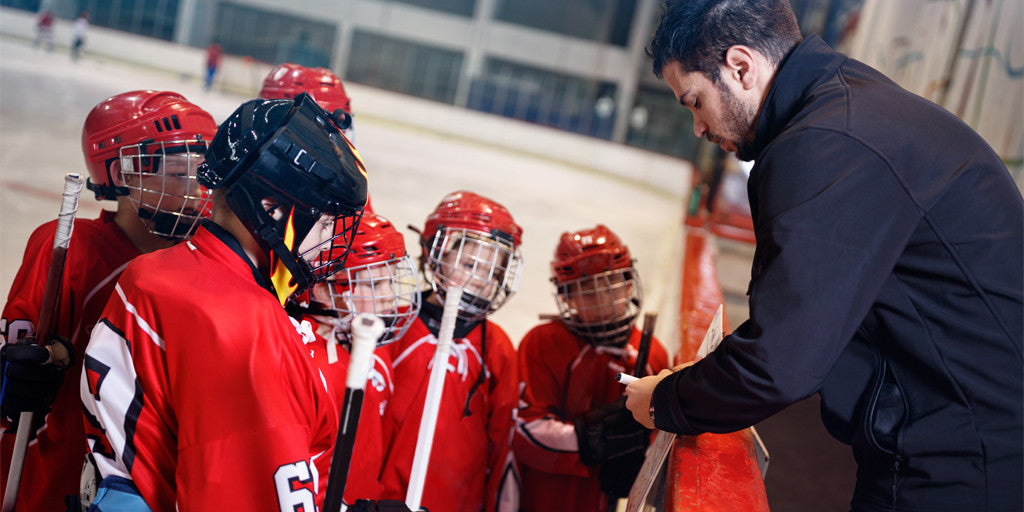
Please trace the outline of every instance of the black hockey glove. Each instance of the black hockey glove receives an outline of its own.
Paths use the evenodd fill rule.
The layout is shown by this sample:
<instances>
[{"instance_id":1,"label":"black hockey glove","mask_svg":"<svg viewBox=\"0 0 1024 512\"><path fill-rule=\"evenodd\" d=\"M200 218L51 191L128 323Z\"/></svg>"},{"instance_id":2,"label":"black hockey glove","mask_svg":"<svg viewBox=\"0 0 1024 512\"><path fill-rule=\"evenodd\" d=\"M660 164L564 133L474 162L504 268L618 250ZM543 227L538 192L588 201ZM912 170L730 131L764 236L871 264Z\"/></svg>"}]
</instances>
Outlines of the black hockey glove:
<instances>
[{"instance_id":1,"label":"black hockey glove","mask_svg":"<svg viewBox=\"0 0 1024 512\"><path fill-rule=\"evenodd\" d=\"M67 369L73 364L74 350L69 341L59 336L50 336L55 361L50 361L52 351L45 346L36 344L35 339L30 337L6 344L0 350L0 409L0 417L16 426L20 413L30 411L42 416L49 412L63 381Z\"/></svg>"},{"instance_id":2,"label":"black hockey glove","mask_svg":"<svg viewBox=\"0 0 1024 512\"><path fill-rule=\"evenodd\" d=\"M583 464L590 466L600 465L611 459L617 459L639 452L641 460L650 439L650 431L634 419L631 412L625 407L625 395L617 400L588 412L574 422L579 448L580 459Z\"/></svg>"},{"instance_id":3,"label":"black hockey glove","mask_svg":"<svg viewBox=\"0 0 1024 512\"><path fill-rule=\"evenodd\" d=\"M645 460L645 450L640 450L630 452L618 457L608 458L601 466L599 472L599 488L606 494L612 497L619 498L627 497L637 476L641 469Z\"/></svg>"},{"instance_id":4,"label":"black hockey glove","mask_svg":"<svg viewBox=\"0 0 1024 512\"><path fill-rule=\"evenodd\" d=\"M405 503L397 500L371 500L359 499L347 510L350 512L410 512ZM429 512L424 506L419 509L420 512Z\"/></svg>"}]
</instances>

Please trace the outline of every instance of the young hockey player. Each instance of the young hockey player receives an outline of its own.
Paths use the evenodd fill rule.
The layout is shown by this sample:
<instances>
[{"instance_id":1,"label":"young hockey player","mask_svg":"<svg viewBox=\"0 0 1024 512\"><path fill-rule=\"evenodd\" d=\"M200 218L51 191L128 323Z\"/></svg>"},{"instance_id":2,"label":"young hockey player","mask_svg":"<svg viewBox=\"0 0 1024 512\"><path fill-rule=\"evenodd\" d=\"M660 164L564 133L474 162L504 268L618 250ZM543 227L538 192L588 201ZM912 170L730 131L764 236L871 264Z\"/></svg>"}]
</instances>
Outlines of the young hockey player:
<instances>
[{"instance_id":1,"label":"young hockey player","mask_svg":"<svg viewBox=\"0 0 1024 512\"><path fill-rule=\"evenodd\" d=\"M463 190L446 196L427 218L421 237L423 275L432 288L425 293L419 317L410 330L398 341L390 346L396 383L385 426L392 439L383 475L385 498L405 499L417 443L431 363L436 348L445 292L451 285L463 287L451 349L421 504L432 512L516 510L518 489L510 447L514 413L518 397L515 351L505 331L485 317L499 308L517 289L521 266L520 254L521 230L506 208L491 199Z\"/></svg>"},{"instance_id":2,"label":"young hockey player","mask_svg":"<svg viewBox=\"0 0 1024 512\"><path fill-rule=\"evenodd\" d=\"M152 511L197 510L314 510L322 503L338 421L338 410L294 323L281 306L290 294L306 290L342 266L352 238L365 200L365 170L331 117L306 94L291 100L254 100L244 103L222 123L198 171L199 182L213 191L212 221L204 221L190 242L138 258L124 271L87 347L81 390L91 450L102 479L95 507L104 511L124 500L144 501Z\"/></svg>"},{"instance_id":3,"label":"young hockey player","mask_svg":"<svg viewBox=\"0 0 1024 512\"><path fill-rule=\"evenodd\" d=\"M288 99L305 92L313 97L326 111L332 113L341 108L348 116L348 126L343 127L343 133L353 142L354 132L351 123L352 112L350 99L340 79L328 69L321 67L313 68L291 63L284 63L273 68L265 78L258 97L265 99Z\"/></svg>"},{"instance_id":4,"label":"young hockey player","mask_svg":"<svg viewBox=\"0 0 1024 512\"><path fill-rule=\"evenodd\" d=\"M378 347L388 344L401 337L411 326L419 311L420 297L416 267L406 253L404 238L386 218L365 212L356 231L344 268L313 288L309 294L311 299L308 306L298 306L296 302L289 302L288 310L313 323L316 340L308 345L318 366L325 375L339 409L343 406L350 356L351 322L358 313L372 313L384 321L386 329L377 342ZM386 350L376 350L367 383L345 493L345 503L352 504L358 499L379 500L382 495L380 475L387 444L383 436L383 419L394 389L391 366Z\"/></svg>"},{"instance_id":5,"label":"young hockey player","mask_svg":"<svg viewBox=\"0 0 1024 512\"><path fill-rule=\"evenodd\" d=\"M551 263L560 320L540 324L528 332L518 347L520 377L524 383L524 408L520 411L513 448L522 473L522 511L571 510L605 511L611 499L626 496L643 462L650 431L635 421L622 400L624 386L613 379L618 372L634 373L641 332L633 326L642 306L641 282L627 247L604 225L562 234ZM654 374L668 366L667 352L655 338L651 340L646 374Z\"/></svg>"},{"instance_id":6,"label":"young hockey player","mask_svg":"<svg viewBox=\"0 0 1024 512\"><path fill-rule=\"evenodd\" d=\"M208 194L197 185L195 171L217 127L209 114L174 92L136 91L115 95L97 104L86 117L82 134L82 146L89 175L88 188L95 192L97 199L117 201L116 211L102 210L98 219L76 219L62 279L53 333L63 339L45 341L70 344L71 364L66 368L28 363L45 347L32 343L36 332L57 222L52 220L36 229L30 237L0 320L0 333L5 344L0 351L3 385L0 400L5 429L0 444L3 487L7 485L19 412L34 410L34 441L27 447L18 496L18 510L63 510L66 496L77 500L81 467L86 451L77 383L88 338L122 270L133 257L165 247L190 235L199 217L207 213ZM70 383L61 385L68 370Z\"/></svg>"}]
</instances>

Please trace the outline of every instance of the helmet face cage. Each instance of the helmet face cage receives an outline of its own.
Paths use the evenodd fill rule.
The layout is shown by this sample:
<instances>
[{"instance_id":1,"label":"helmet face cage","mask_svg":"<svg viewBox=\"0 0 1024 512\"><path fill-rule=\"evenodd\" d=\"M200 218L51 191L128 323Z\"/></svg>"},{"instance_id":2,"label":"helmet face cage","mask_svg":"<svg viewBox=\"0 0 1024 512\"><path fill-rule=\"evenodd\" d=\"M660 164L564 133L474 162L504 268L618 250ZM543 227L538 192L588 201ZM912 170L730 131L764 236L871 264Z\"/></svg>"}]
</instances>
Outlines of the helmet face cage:
<instances>
[{"instance_id":1,"label":"helmet face cage","mask_svg":"<svg viewBox=\"0 0 1024 512\"><path fill-rule=\"evenodd\" d=\"M328 307L338 312L337 326L340 333L347 337L351 334L351 322L357 313L371 313L382 319L386 329L377 341L378 346L390 343L402 337L413 323L420 309L420 297L418 272L410 257L403 256L398 258L343 269L336 273L323 284L313 289L318 298L327 299ZM327 297L323 297L325 288Z\"/></svg>"},{"instance_id":2,"label":"helmet face cage","mask_svg":"<svg viewBox=\"0 0 1024 512\"><path fill-rule=\"evenodd\" d=\"M304 233L302 238L294 240L294 254L298 261L308 263L313 282L321 282L343 269L353 241L361 216L361 212L356 215L321 215L307 228L303 228L300 221L296 217L293 227L295 234ZM285 224L279 227L282 233L288 233L289 226Z\"/></svg>"},{"instance_id":3,"label":"helmet face cage","mask_svg":"<svg viewBox=\"0 0 1024 512\"><path fill-rule=\"evenodd\" d=\"M560 283L556 282L557 291L555 296L562 321L570 331L591 344L596 345L622 346L627 342L631 333L633 324L640 311L642 302L642 292L635 268L629 267L609 271Z\"/></svg>"},{"instance_id":4,"label":"helmet face cage","mask_svg":"<svg viewBox=\"0 0 1024 512\"><path fill-rule=\"evenodd\" d=\"M127 190L127 196L138 211L138 215L150 233L169 239L183 239L191 236L199 220L210 216L210 192L196 181L196 168L203 161L208 142L201 140L181 140L143 143L122 147L120 151L120 182L114 184Z\"/></svg>"},{"instance_id":5,"label":"helmet face cage","mask_svg":"<svg viewBox=\"0 0 1024 512\"><path fill-rule=\"evenodd\" d=\"M459 306L459 318L468 321L475 321L500 308L518 288L521 271L521 255L512 242L478 231L441 227L435 234L429 244L424 272L434 291L443 303L447 286L454 285L462 287L464 291Z\"/></svg>"}]
</instances>

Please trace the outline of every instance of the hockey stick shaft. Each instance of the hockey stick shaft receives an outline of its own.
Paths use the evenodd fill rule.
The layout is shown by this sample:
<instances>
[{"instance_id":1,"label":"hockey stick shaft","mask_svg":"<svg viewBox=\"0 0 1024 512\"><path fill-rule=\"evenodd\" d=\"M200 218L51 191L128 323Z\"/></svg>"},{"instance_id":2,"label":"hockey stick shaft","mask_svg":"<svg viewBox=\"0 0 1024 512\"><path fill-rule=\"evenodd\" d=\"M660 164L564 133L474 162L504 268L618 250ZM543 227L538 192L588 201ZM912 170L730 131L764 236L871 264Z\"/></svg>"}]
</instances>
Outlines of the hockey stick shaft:
<instances>
[{"instance_id":1,"label":"hockey stick shaft","mask_svg":"<svg viewBox=\"0 0 1024 512\"><path fill-rule=\"evenodd\" d=\"M646 376L646 368L653 337L653 333L657 318L657 313L652 312L644 314L644 317L637 357L635 363L634 372L632 377L619 373L618 381L628 385L626 381L630 379L634 380ZM610 495L609 500L608 510L613 512L618 509L620 499Z\"/></svg>"},{"instance_id":2,"label":"hockey stick shaft","mask_svg":"<svg viewBox=\"0 0 1024 512\"><path fill-rule=\"evenodd\" d=\"M410 510L415 511L419 510L426 477L426 472L430 457L444 383L447 372L448 361L459 305L463 291L462 287L450 286L446 291L443 313L438 335L438 344L435 351L424 404L413 461L411 469L405 503Z\"/></svg>"},{"instance_id":3,"label":"hockey stick shaft","mask_svg":"<svg viewBox=\"0 0 1024 512\"><path fill-rule=\"evenodd\" d=\"M384 323L379 317L369 314L359 314L352 320L352 350L346 377L346 390L339 422L340 430L336 440L329 473L323 510L327 512L341 512L349 469L354 450L355 439L363 402L367 377L373 361L373 353L377 340L385 329Z\"/></svg>"},{"instance_id":4,"label":"hockey stick shaft","mask_svg":"<svg viewBox=\"0 0 1024 512\"><path fill-rule=\"evenodd\" d=\"M634 377L643 377L646 373L646 368L649 357L651 343L652 343L654 329L657 319L657 313L652 312L645 314L638 351L634 372Z\"/></svg>"},{"instance_id":5,"label":"hockey stick shaft","mask_svg":"<svg viewBox=\"0 0 1024 512\"><path fill-rule=\"evenodd\" d=\"M67 252L70 242L78 206L78 200L85 181L80 174L66 173L64 186L50 263L48 270L40 311L36 327L36 341L45 344L53 328L53 317L59 305L59 295ZM13 511L17 498L25 456L35 413L28 411L20 413L18 429L15 440L7 484L4 495L3 512Z\"/></svg>"}]
</instances>

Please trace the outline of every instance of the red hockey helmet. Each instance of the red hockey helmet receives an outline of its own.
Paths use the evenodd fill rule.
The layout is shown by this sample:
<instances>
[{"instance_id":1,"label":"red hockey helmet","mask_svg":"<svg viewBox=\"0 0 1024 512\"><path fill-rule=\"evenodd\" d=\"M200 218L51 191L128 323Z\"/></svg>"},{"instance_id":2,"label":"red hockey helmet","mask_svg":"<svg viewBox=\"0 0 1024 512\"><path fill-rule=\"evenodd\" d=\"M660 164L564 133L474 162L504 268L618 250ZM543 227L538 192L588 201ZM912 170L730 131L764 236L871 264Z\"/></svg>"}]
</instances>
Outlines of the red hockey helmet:
<instances>
[{"instance_id":1,"label":"red hockey helmet","mask_svg":"<svg viewBox=\"0 0 1024 512\"><path fill-rule=\"evenodd\" d=\"M583 277L596 275L607 271L632 267L632 262L628 248L621 241L618 236L604 225L600 224L595 227L574 232L566 232L562 234L552 262L552 277L558 284Z\"/></svg>"},{"instance_id":2,"label":"red hockey helmet","mask_svg":"<svg viewBox=\"0 0 1024 512\"><path fill-rule=\"evenodd\" d=\"M128 196L149 231L166 238L183 238L189 236L200 218L208 214L209 193L197 184L195 171L217 129L211 115L175 92L142 90L123 93L104 100L94 107L85 120L82 135L83 152L90 175L88 186L98 198L115 200L119 196Z\"/></svg>"},{"instance_id":3,"label":"red hockey helmet","mask_svg":"<svg viewBox=\"0 0 1024 512\"><path fill-rule=\"evenodd\" d=\"M593 228L562 234L552 262L552 280L557 287L556 300L562 321L570 331L592 344L621 346L629 339L633 323L641 310L642 294L640 282L628 249L615 233L602 224Z\"/></svg>"},{"instance_id":4,"label":"red hockey helmet","mask_svg":"<svg viewBox=\"0 0 1024 512\"><path fill-rule=\"evenodd\" d=\"M127 195L110 189L121 186L121 177L110 173L110 164L120 157L121 148L145 142L184 143L190 141L203 141L200 152L205 152L207 144L216 133L217 126L211 115L179 94L167 91L138 90L113 96L101 102L92 109L85 120L82 135L82 146L91 182L90 189L95 191L98 199L115 199L117 195Z\"/></svg>"},{"instance_id":5,"label":"red hockey helmet","mask_svg":"<svg viewBox=\"0 0 1024 512\"><path fill-rule=\"evenodd\" d=\"M438 297L443 301L446 287L453 284L465 288L459 309L459 317L465 320L478 320L499 308L517 290L521 269L521 256L518 249L523 231L505 207L490 199L467 191L458 191L446 196L428 217L420 241L424 259L424 273Z\"/></svg>"},{"instance_id":6,"label":"red hockey helmet","mask_svg":"<svg viewBox=\"0 0 1024 512\"><path fill-rule=\"evenodd\" d=\"M427 217L421 237L421 245L426 246L439 230L457 228L482 233L489 237L502 239L514 246L521 244L522 229L513 219L509 211L502 205L490 199L468 191L457 191L445 196L431 214Z\"/></svg>"},{"instance_id":7,"label":"red hockey helmet","mask_svg":"<svg viewBox=\"0 0 1024 512\"><path fill-rule=\"evenodd\" d=\"M328 69L321 67L313 68L291 63L284 63L273 68L264 80L259 97L265 99L289 99L302 92L308 92L328 113L340 109L351 115L350 100L340 79Z\"/></svg>"},{"instance_id":8,"label":"red hockey helmet","mask_svg":"<svg viewBox=\"0 0 1024 512\"><path fill-rule=\"evenodd\" d=\"M373 313L384 321L386 329L377 342L380 346L399 339L413 323L419 311L420 297L418 274L415 266L406 252L403 237L386 218L370 213L364 213L350 246L348 257L342 269L329 278L326 284L314 287L314 296L337 313L337 333L346 341L351 331L351 322L357 313ZM337 246L340 238L334 242Z\"/></svg>"}]
</instances>

